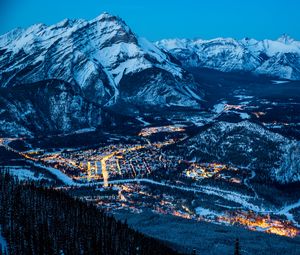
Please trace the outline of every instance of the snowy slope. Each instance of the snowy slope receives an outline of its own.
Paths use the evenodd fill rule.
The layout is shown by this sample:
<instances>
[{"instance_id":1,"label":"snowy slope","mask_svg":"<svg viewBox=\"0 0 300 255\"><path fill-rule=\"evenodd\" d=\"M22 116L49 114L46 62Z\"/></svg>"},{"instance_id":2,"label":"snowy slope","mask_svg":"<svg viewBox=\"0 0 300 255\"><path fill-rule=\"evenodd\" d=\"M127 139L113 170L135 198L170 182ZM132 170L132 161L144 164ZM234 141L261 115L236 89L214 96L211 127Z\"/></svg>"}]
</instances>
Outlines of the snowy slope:
<instances>
[{"instance_id":1,"label":"snowy slope","mask_svg":"<svg viewBox=\"0 0 300 255\"><path fill-rule=\"evenodd\" d=\"M189 159L199 159L203 161L214 162L221 162L240 167L246 167L247 169L255 171L257 176L263 180L269 180L270 178L274 181L282 183L300 182L300 145L299 141L289 139L279 134L270 131L259 125L246 121L237 123L219 122L214 124L206 130L193 137L183 144L183 148L191 148L186 152Z\"/></svg>"},{"instance_id":2,"label":"snowy slope","mask_svg":"<svg viewBox=\"0 0 300 255\"><path fill-rule=\"evenodd\" d=\"M269 40L260 41L253 39L245 38L241 40L237 40L230 38L218 38L210 40L197 40L177 39L163 40L156 43L157 46L164 50L169 52L181 61L184 66L189 67L211 68L225 72L242 71L251 72L257 74L265 74L271 76L295 80L300 80L300 42L296 41L285 35L275 41Z\"/></svg>"}]
</instances>

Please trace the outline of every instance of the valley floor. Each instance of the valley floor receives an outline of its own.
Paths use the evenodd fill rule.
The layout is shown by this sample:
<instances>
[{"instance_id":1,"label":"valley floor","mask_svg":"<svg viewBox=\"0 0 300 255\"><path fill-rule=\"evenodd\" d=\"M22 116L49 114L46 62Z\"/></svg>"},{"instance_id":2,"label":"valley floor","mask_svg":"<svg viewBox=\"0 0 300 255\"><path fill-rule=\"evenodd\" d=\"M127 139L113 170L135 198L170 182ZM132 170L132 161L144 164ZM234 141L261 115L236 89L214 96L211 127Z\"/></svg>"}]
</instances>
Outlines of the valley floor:
<instances>
[{"instance_id":1,"label":"valley floor","mask_svg":"<svg viewBox=\"0 0 300 255\"><path fill-rule=\"evenodd\" d=\"M197 145L187 145L185 141L191 141L194 136L210 128L220 116L227 115L231 110L236 111L237 106L224 104L220 111L199 122L193 123L174 123L162 126L148 126L148 122L142 124L147 125L132 134L100 133L101 139L89 145L73 144L75 139L84 142L85 137L94 136L96 132L75 134L58 137L53 136L30 139L0 139L0 161L1 169L9 172L22 180L39 181L55 187L83 200L88 201L121 219L126 219L130 225L147 234L166 241L190 254L195 247L200 254L232 254L235 240L239 238L243 254L297 254L297 247L300 247L300 218L299 187L284 190L273 185L265 185L260 178L262 173L246 167L231 164L220 161L187 159L186 148L190 151L197 149ZM244 121L242 127L248 124Z\"/></svg>"},{"instance_id":2,"label":"valley floor","mask_svg":"<svg viewBox=\"0 0 300 255\"><path fill-rule=\"evenodd\" d=\"M123 211L115 214L118 219L127 219L128 224L149 235L154 236L171 243L174 247L178 247L181 251L189 253L195 248L199 254L213 255L226 254L233 254L234 250L234 243L236 238L239 238L241 250L242 254L271 255L280 255L284 254L299 255L300 237L294 239L267 234L259 232L249 231L236 226L230 226L218 225L201 221L196 222L191 220L184 219L167 215L158 215L151 212L139 214L128 213Z\"/></svg>"}]
</instances>

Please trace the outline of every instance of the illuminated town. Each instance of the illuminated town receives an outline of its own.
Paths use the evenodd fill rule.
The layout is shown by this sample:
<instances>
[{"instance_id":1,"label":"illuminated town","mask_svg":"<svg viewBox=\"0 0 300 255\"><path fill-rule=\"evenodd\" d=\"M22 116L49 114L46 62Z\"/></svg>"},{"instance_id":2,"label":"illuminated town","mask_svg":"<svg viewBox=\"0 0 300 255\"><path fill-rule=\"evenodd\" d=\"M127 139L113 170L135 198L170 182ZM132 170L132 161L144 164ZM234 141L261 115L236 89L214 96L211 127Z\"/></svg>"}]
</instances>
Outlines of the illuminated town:
<instances>
[{"instance_id":1,"label":"illuminated town","mask_svg":"<svg viewBox=\"0 0 300 255\"><path fill-rule=\"evenodd\" d=\"M258 215L250 211L251 212L235 212L231 213L226 216L220 217L218 220L221 222L226 222L232 224L240 224L246 226L251 230L256 231L265 231L265 232L283 236L295 237L295 236L299 235L299 229L293 226L287 221L283 221L272 219L271 220L270 215Z\"/></svg>"},{"instance_id":2,"label":"illuminated town","mask_svg":"<svg viewBox=\"0 0 300 255\"><path fill-rule=\"evenodd\" d=\"M220 224L241 225L251 230L290 237L294 237L299 234L299 230L291 221L284 219L284 215L269 215L264 214L255 199L249 195L239 196L237 192L222 189L214 184L217 180L220 184L231 183L238 190L249 192L250 187L247 180L252 177L242 169L215 162L204 163L187 161L183 158L167 153L166 148L186 139L186 127L182 125L154 127L145 128L140 131L135 139L125 143L121 141L87 148L64 149L52 151L42 150L31 150L20 152L8 145L16 139L1 139L0 144L8 150L17 153L27 161L44 168L59 176L56 171L63 175L61 179L68 178L69 182L67 186L57 187L59 189L63 189L81 199L89 201L112 213L122 210L138 213L148 210L154 213L173 216L196 221L205 221ZM196 197L202 193L202 203L209 207L201 210L198 204L194 202ZM221 206L217 204L223 199L223 204L232 203L240 206ZM215 209L210 209L210 203L215 200ZM258 208L255 213L252 209Z\"/></svg>"}]
</instances>

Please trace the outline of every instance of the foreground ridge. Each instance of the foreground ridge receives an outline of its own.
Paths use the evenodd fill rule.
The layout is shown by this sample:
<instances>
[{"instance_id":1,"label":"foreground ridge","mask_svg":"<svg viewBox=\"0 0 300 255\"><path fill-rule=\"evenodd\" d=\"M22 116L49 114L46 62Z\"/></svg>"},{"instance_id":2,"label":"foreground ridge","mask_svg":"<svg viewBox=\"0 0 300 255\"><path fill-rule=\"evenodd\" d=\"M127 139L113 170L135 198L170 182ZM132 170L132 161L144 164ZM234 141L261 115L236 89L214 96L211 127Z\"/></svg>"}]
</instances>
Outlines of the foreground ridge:
<instances>
[{"instance_id":1,"label":"foreground ridge","mask_svg":"<svg viewBox=\"0 0 300 255\"><path fill-rule=\"evenodd\" d=\"M160 241L146 236L128 227L126 223L121 222L99 210L95 207L78 200L74 199L62 192L36 186L31 183L20 183L8 175L2 173L0 176L0 188L1 192L0 199L0 222L4 236L8 243L8 254L116 254L179 254L168 247Z\"/></svg>"}]
</instances>

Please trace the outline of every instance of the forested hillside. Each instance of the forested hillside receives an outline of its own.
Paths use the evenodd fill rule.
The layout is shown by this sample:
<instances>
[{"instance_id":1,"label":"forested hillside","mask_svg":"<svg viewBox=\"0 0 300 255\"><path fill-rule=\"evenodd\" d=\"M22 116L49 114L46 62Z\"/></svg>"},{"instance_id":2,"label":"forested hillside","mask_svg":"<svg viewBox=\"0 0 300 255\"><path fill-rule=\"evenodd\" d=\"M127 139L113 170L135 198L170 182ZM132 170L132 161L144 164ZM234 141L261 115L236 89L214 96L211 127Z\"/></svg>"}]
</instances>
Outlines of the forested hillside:
<instances>
[{"instance_id":1,"label":"forested hillside","mask_svg":"<svg viewBox=\"0 0 300 255\"><path fill-rule=\"evenodd\" d=\"M38 186L32 183L21 183L7 174L0 174L0 224L2 228L2 234L6 240L8 247L7 253L12 255L33 254L62 254L66 255L71 254L107 254L111 255L118 254L165 254L177 254L160 241L146 236L134 230L130 229L126 223L122 223L111 216L107 215L95 207L84 202L74 199L63 192Z\"/></svg>"}]
</instances>

